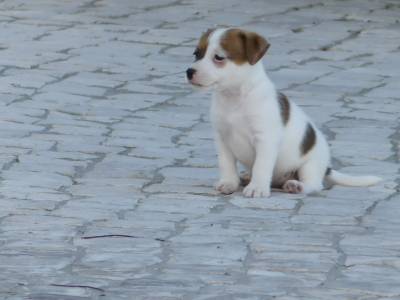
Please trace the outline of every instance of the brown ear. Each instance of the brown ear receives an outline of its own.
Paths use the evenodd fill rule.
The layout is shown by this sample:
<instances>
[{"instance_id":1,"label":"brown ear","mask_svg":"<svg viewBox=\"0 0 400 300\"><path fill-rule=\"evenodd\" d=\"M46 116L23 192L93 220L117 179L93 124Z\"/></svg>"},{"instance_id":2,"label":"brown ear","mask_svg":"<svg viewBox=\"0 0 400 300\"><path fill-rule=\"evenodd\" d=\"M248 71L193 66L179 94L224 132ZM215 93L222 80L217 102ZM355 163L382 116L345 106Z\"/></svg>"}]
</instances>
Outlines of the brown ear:
<instances>
[{"instance_id":1,"label":"brown ear","mask_svg":"<svg viewBox=\"0 0 400 300\"><path fill-rule=\"evenodd\" d=\"M250 32L235 28L226 31L221 40L221 45L227 54L229 59L230 59L237 64L240 65L247 62L252 65L256 64L263 56L269 47L269 43L262 37L254 32Z\"/></svg>"},{"instance_id":2,"label":"brown ear","mask_svg":"<svg viewBox=\"0 0 400 300\"><path fill-rule=\"evenodd\" d=\"M268 49L270 45L265 38L264 38L256 33L252 32L243 32L243 35L245 51L248 63L252 65L256 64L264 55Z\"/></svg>"}]
</instances>

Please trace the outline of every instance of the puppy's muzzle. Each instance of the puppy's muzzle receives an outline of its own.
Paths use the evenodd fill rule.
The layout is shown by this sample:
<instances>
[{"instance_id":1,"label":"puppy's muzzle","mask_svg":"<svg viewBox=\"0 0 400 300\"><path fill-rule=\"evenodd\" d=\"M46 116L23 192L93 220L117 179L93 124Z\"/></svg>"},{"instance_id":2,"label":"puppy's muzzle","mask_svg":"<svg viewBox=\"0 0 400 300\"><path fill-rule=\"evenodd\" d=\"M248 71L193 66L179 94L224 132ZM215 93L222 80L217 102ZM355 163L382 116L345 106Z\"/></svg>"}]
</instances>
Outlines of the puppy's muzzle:
<instances>
[{"instance_id":1,"label":"puppy's muzzle","mask_svg":"<svg viewBox=\"0 0 400 300\"><path fill-rule=\"evenodd\" d=\"M196 70L192 68L188 68L186 71L186 73L188 80L192 80L193 77L196 72Z\"/></svg>"}]
</instances>

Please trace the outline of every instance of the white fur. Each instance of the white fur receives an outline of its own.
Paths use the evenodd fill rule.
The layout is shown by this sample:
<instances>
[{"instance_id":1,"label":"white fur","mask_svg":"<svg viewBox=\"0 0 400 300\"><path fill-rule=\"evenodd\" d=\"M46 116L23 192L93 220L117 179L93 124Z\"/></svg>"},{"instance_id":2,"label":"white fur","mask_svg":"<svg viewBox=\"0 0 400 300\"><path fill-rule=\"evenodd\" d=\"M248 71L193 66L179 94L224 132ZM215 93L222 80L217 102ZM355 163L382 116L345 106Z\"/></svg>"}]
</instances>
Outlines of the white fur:
<instances>
[{"instance_id":1,"label":"white fur","mask_svg":"<svg viewBox=\"0 0 400 300\"><path fill-rule=\"evenodd\" d=\"M238 189L240 181L237 169L237 161L243 164L251 175L251 181L243 190L244 195L250 197L266 197L270 195L271 184L283 185L284 191L296 193L301 192L308 193L320 191L323 187L323 181L327 168L330 163L330 155L328 145L323 135L295 103L290 101L290 117L288 123L284 125L281 115L276 89L265 72L261 60L253 65L247 63L239 65L226 59L222 67L217 65L213 60L215 54L227 56L220 45L220 38L226 29L219 29L210 34L208 47L205 55L202 59L195 62L192 67L196 72L191 81L192 84L206 87L213 86L215 90L211 107L211 118L214 129L219 161L220 179L215 188L225 194L232 193ZM379 178L348 177L334 171L328 177L331 183L351 185L368 185L376 183ZM300 146L308 123L312 123L316 134L316 142L313 148L305 155L301 154ZM293 171L298 171L300 181L287 177Z\"/></svg>"},{"instance_id":2,"label":"white fur","mask_svg":"<svg viewBox=\"0 0 400 300\"><path fill-rule=\"evenodd\" d=\"M372 176L353 176L346 174L344 174L334 170L332 170L330 174L326 176L327 182L333 184L337 184L345 186L361 186L359 187L366 186L370 186L374 185L382 180L380 177Z\"/></svg>"}]
</instances>

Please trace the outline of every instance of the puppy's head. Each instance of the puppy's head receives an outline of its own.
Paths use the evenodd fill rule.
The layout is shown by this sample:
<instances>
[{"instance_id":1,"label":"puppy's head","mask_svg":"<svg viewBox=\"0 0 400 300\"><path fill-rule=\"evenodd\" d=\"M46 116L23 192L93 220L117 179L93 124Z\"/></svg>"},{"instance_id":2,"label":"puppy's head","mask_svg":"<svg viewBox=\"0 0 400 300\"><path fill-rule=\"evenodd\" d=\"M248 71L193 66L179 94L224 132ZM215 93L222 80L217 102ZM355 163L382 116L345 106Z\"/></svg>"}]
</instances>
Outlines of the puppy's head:
<instances>
[{"instance_id":1,"label":"puppy's head","mask_svg":"<svg viewBox=\"0 0 400 300\"><path fill-rule=\"evenodd\" d=\"M210 29L202 35L194 52L195 61L191 67L186 71L189 82L193 85L201 87L218 86L227 86L230 84L237 84L244 81L249 74L253 69L254 65L263 57L269 47L269 43L262 37L256 33L246 31L239 29Z\"/></svg>"}]
</instances>

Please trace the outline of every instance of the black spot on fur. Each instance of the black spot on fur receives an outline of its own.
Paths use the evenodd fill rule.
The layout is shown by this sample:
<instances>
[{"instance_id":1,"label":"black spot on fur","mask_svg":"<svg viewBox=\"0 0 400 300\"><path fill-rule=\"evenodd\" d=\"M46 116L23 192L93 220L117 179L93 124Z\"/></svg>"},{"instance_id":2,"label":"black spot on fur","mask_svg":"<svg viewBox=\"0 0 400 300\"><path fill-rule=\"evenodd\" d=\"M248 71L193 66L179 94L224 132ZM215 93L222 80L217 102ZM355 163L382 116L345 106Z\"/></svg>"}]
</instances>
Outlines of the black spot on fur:
<instances>
[{"instance_id":1,"label":"black spot on fur","mask_svg":"<svg viewBox=\"0 0 400 300\"><path fill-rule=\"evenodd\" d=\"M278 98L282 120L285 126L288 123L290 115L290 104L288 98L282 93L278 93Z\"/></svg>"},{"instance_id":2,"label":"black spot on fur","mask_svg":"<svg viewBox=\"0 0 400 300\"><path fill-rule=\"evenodd\" d=\"M333 169L329 167L326 169L325 176L329 176L331 174L332 170Z\"/></svg>"},{"instance_id":3,"label":"black spot on fur","mask_svg":"<svg viewBox=\"0 0 400 300\"><path fill-rule=\"evenodd\" d=\"M312 149L316 142L316 134L314 129L310 123L308 123L307 126L301 145L301 151L302 155L305 155Z\"/></svg>"}]
</instances>

